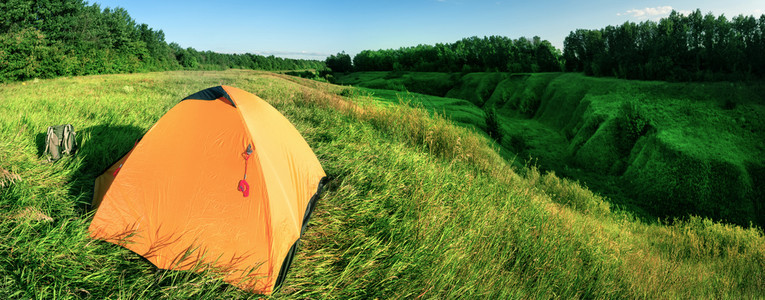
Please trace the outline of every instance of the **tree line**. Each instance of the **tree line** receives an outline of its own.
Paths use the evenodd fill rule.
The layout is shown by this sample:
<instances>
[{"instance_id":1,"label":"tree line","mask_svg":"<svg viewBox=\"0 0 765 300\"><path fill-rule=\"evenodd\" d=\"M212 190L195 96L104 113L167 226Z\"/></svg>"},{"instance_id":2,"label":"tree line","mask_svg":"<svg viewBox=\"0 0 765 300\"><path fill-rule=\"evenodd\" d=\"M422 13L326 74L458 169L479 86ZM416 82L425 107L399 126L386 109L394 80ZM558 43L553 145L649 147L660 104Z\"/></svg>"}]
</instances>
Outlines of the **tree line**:
<instances>
[{"instance_id":1,"label":"tree line","mask_svg":"<svg viewBox=\"0 0 765 300\"><path fill-rule=\"evenodd\" d=\"M611 76L630 79L682 81L739 80L765 76L765 14L758 18L740 15L728 20L723 14L716 18L711 12L703 16L699 9L687 15L674 11L666 18L661 19L657 22L645 21L638 24L627 22L619 26L610 26L594 30L578 29L572 32L565 38L563 56L566 71L581 71L589 75L600 76Z\"/></svg>"},{"instance_id":2,"label":"tree line","mask_svg":"<svg viewBox=\"0 0 765 300\"><path fill-rule=\"evenodd\" d=\"M765 77L765 14L759 17L739 15L729 20L723 15L717 17L710 13L703 15L699 9L687 15L672 11L669 16L656 22L648 20L640 23L626 22L622 25L610 26L600 29L579 29L572 31L565 39L562 53L548 42L537 37L513 39L501 36L471 37L449 44L421 45L396 49L364 50L353 57L343 52L328 57L325 62L327 67L336 72L365 71L424 71L447 72L545 72L556 71L581 72L593 76L611 76L628 79L682 81L739 80Z\"/></svg>"},{"instance_id":3,"label":"tree line","mask_svg":"<svg viewBox=\"0 0 765 300\"><path fill-rule=\"evenodd\" d=\"M364 50L353 57L352 62L348 54L342 53L328 57L325 64L334 71L344 72L353 71L415 71L438 72L483 72L487 71L510 72L546 72L562 70L561 53L548 40L542 40L537 36L531 39L524 38L512 39L501 36L492 36L480 38L475 36L460 40L454 43L430 45L420 45L413 47L403 47L398 49L376 50Z\"/></svg>"},{"instance_id":4,"label":"tree line","mask_svg":"<svg viewBox=\"0 0 765 300\"><path fill-rule=\"evenodd\" d=\"M146 24L137 24L123 8L102 8L97 4L89 5L83 0L42 1L38 0L10 0L0 2L0 82L63 76L187 69L208 69L241 68L268 70L323 68L325 63L318 61L289 59L251 54L224 54L207 51L198 51L192 48L183 48L175 43L166 43L163 30L154 30Z\"/></svg>"},{"instance_id":5,"label":"tree line","mask_svg":"<svg viewBox=\"0 0 765 300\"><path fill-rule=\"evenodd\" d=\"M214 69L237 68L265 70L330 69L337 72L366 71L501 72L553 72L558 71L581 72L595 76L611 76L630 79L684 81L733 80L765 77L765 14L759 17L739 15L729 20L724 16L704 15L698 10L686 15L673 11L669 16L658 21L631 22L599 29L576 29L565 38L562 52L540 37L511 39L503 36L475 37L464 38L454 43L442 43L395 49L365 50L352 57L343 52L330 56L324 61L288 59L254 54L225 54L182 47L176 43L167 43L163 32L135 22L124 8L100 8L98 4L89 5L83 0L44 1L40 0L8 0L0 2L0 82L62 76L188 69Z\"/></svg>"}]
</instances>

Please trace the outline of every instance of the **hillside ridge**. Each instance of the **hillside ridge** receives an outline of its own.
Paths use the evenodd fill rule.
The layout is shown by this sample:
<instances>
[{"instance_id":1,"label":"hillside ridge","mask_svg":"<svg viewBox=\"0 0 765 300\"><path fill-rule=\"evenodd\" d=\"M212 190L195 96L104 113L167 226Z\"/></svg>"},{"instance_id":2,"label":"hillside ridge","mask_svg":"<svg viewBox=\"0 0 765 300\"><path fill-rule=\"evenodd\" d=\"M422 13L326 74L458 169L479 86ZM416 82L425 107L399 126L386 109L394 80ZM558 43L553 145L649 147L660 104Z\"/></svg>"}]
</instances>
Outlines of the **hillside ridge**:
<instances>
[{"instance_id":1,"label":"hillside ridge","mask_svg":"<svg viewBox=\"0 0 765 300\"><path fill-rule=\"evenodd\" d=\"M339 77L339 82L363 87L403 90L466 100L473 104L477 113L490 108L496 109L501 116L506 138L500 143L514 155L534 158L543 169L553 170L564 176L579 179L612 198L620 205L636 206L658 217L682 217L695 214L746 226L751 222L765 226L765 196L763 171L765 152L765 102L763 85L758 83L676 83L636 81L608 78L595 78L573 73L545 73L523 74L497 73L475 73L361 72ZM621 188L614 190L613 185L601 181L615 181ZM446 106L447 115L452 107Z\"/></svg>"}]
</instances>

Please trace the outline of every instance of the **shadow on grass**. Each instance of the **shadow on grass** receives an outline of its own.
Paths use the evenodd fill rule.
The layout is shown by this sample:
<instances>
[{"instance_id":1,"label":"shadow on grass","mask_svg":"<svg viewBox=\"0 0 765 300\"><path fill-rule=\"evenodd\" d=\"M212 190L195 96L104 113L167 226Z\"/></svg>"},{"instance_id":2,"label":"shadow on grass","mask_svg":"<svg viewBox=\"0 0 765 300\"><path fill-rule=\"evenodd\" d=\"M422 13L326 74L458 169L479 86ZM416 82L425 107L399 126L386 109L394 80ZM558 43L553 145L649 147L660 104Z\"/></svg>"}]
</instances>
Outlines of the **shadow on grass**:
<instances>
[{"instance_id":1,"label":"shadow on grass","mask_svg":"<svg viewBox=\"0 0 765 300\"><path fill-rule=\"evenodd\" d=\"M134 145L144 135L144 130L138 127L129 125L96 125L76 131L78 148L76 154L81 160L72 177L72 183L69 189L70 196L74 199L79 211L86 214L89 210L92 199L95 178L102 174L108 168L131 150ZM45 134L38 134L36 140L40 155L45 148Z\"/></svg>"},{"instance_id":2,"label":"shadow on grass","mask_svg":"<svg viewBox=\"0 0 765 300\"><path fill-rule=\"evenodd\" d=\"M47 136L47 132L41 132L43 133L38 133L35 137L35 142L37 150L37 157L43 157L45 149L45 141Z\"/></svg>"}]
</instances>

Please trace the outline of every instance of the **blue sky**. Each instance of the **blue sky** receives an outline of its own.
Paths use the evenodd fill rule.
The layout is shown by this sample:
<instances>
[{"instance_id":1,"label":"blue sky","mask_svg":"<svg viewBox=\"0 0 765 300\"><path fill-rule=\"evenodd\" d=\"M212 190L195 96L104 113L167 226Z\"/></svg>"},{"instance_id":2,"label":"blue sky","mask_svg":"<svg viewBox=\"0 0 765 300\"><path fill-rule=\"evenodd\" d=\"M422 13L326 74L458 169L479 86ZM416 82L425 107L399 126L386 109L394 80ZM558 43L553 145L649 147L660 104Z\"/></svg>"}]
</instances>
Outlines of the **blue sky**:
<instances>
[{"instance_id":1,"label":"blue sky","mask_svg":"<svg viewBox=\"0 0 765 300\"><path fill-rule=\"evenodd\" d=\"M650 19L656 20L669 14L672 9L683 12L699 9L704 13L724 14L729 18L741 14L759 16L765 12L765 0L701 0L655 1L651 0L629 1L604 0L596 1L547 1L537 0L515 1L502 0L482 1L455 0L327 1L278 0L264 1L227 0L206 1L190 0L182 1L140 0L100 0L88 2L98 4L102 7L124 7L136 21L164 31L167 41L177 43L184 47L227 53L255 53L285 57L323 60L326 56L343 51L352 55L366 49L389 49L421 44L452 43L464 37L498 35L514 38L539 36L561 49L565 35L578 28L592 29L621 24L627 21L639 22Z\"/></svg>"}]
</instances>

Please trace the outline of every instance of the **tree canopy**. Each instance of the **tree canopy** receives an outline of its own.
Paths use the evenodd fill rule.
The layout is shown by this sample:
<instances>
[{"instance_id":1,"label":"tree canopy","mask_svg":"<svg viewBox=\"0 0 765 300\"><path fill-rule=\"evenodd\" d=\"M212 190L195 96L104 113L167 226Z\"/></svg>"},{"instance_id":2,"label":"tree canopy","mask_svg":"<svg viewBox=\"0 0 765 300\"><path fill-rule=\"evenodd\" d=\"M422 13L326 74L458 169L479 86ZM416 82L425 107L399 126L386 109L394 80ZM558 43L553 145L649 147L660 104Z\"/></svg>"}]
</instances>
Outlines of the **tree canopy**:
<instances>
[{"instance_id":1,"label":"tree canopy","mask_svg":"<svg viewBox=\"0 0 765 300\"><path fill-rule=\"evenodd\" d=\"M334 72L348 72L353 71L353 67L350 55L346 54L345 52L341 52L336 55L332 55L328 57L325 61L326 66Z\"/></svg>"},{"instance_id":2,"label":"tree canopy","mask_svg":"<svg viewBox=\"0 0 765 300\"><path fill-rule=\"evenodd\" d=\"M423 71L446 72L469 72L492 71L515 72L538 72L561 71L560 51L553 47L550 42L535 36L532 40L523 37L515 40L501 36L492 36L480 38L473 36L450 44L420 45L413 47L403 47L396 50L391 49L383 50L363 50L353 58L353 66L356 71Z\"/></svg>"},{"instance_id":3,"label":"tree canopy","mask_svg":"<svg viewBox=\"0 0 765 300\"><path fill-rule=\"evenodd\" d=\"M327 65L338 63L341 57L345 59L344 72L351 68L356 71L423 71L446 72L541 72L560 71L581 72L593 76L610 76L629 79L681 81L740 80L765 77L765 14L759 17L739 15L729 20L724 15L702 14L699 9L687 15L672 11L669 16L658 21L631 22L599 29L575 29L565 38L562 53L549 42L538 37L511 39L503 36L475 37L465 38L454 43L415 46L396 49L364 50L352 58L353 66L348 66L345 53L328 58Z\"/></svg>"},{"instance_id":4,"label":"tree canopy","mask_svg":"<svg viewBox=\"0 0 765 300\"><path fill-rule=\"evenodd\" d=\"M187 69L213 69L240 68L264 70L330 69L336 72L366 71L501 72L540 72L573 71L595 76L611 76L630 79L679 81L740 80L765 77L765 14L759 17L739 15L729 20L724 15L702 14L699 9L687 15L673 11L669 16L658 21L631 22L599 29L575 29L565 38L562 52L540 37L512 39L504 36L470 37L451 43L442 43L394 49L365 50L352 57L344 52L329 56L325 61L290 59L246 53L242 54L225 54L182 47L176 43L167 43L163 32L135 22L124 8L105 8L79 0L8 0L0 2L0 82L62 76Z\"/></svg>"},{"instance_id":5,"label":"tree canopy","mask_svg":"<svg viewBox=\"0 0 765 300\"><path fill-rule=\"evenodd\" d=\"M289 59L251 54L224 54L181 47L176 43L167 44L163 30L154 30L146 24L137 24L123 8L102 8L97 4L90 5L81 0L44 1L40 0L9 0L0 2L0 82L62 76L168 70L181 69L207 69L240 68L267 70L316 69L325 67L322 61Z\"/></svg>"},{"instance_id":6,"label":"tree canopy","mask_svg":"<svg viewBox=\"0 0 765 300\"><path fill-rule=\"evenodd\" d=\"M657 22L646 21L636 24L628 21L622 25L593 30L579 29L573 31L565 38L563 55L566 71L582 71L589 75L600 76L612 76L631 79L682 81L701 80L736 80L765 76L765 14L759 17L739 15L729 20L723 15L717 17L710 13L703 16L699 9L686 16L674 11L666 18L661 19Z\"/></svg>"}]
</instances>

